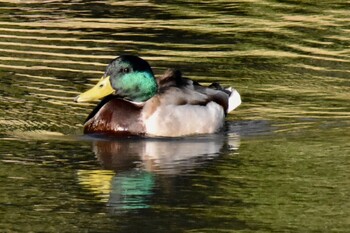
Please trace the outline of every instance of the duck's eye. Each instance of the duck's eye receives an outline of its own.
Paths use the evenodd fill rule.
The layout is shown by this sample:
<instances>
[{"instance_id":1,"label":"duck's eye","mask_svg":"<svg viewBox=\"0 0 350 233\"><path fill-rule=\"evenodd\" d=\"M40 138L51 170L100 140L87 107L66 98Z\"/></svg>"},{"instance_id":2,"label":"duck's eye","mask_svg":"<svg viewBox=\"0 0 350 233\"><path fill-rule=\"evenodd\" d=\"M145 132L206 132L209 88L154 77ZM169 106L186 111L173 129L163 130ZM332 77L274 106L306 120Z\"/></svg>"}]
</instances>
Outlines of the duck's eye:
<instances>
[{"instance_id":1,"label":"duck's eye","mask_svg":"<svg viewBox=\"0 0 350 233\"><path fill-rule=\"evenodd\" d=\"M125 73L127 73L131 70L128 68L122 68L121 67L120 72Z\"/></svg>"}]
</instances>

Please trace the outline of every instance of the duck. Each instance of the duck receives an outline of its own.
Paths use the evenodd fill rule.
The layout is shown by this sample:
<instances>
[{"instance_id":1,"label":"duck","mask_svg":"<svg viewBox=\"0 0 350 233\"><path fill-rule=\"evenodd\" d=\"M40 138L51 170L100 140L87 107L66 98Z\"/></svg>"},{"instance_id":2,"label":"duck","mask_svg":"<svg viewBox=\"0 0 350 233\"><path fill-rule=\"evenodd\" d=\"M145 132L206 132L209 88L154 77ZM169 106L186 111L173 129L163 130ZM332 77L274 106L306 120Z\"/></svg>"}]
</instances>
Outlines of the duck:
<instances>
[{"instance_id":1,"label":"duck","mask_svg":"<svg viewBox=\"0 0 350 233\"><path fill-rule=\"evenodd\" d=\"M183 77L181 72L176 69L169 69L161 76L156 78L148 62L138 56L132 55L121 55L110 62L101 78L95 86L73 99L79 103L101 100L88 116L84 123L84 134L112 135L121 137L130 136L179 137L185 136L217 133L222 129L226 115L238 107L241 103L240 94L232 87L224 88L218 83L213 83L208 86L204 86L193 80Z\"/></svg>"}]
</instances>

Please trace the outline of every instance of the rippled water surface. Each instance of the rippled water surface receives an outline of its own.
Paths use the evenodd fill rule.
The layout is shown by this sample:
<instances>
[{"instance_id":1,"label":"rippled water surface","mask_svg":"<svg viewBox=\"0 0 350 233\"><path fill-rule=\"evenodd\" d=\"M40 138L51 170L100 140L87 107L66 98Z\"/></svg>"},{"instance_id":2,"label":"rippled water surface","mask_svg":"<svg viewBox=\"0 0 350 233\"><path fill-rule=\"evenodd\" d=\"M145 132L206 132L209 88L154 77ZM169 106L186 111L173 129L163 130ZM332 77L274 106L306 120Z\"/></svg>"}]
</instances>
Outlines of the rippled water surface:
<instances>
[{"instance_id":1,"label":"rippled water surface","mask_svg":"<svg viewBox=\"0 0 350 233\"><path fill-rule=\"evenodd\" d=\"M0 0L0 196L0 232L347 232L350 228L350 174L350 93L350 5L348 1L293 1L253 0L231 1L108 1L60 0L32 1ZM242 94L243 104L228 117L224 132L213 135L175 139L158 138L111 140L82 136L83 122L95 104L79 104L72 102L75 96L95 83L101 76L107 63L116 56L126 53L139 55L149 61L156 74L160 74L170 67L180 68L186 76L205 84L218 81L227 86L233 86Z\"/></svg>"}]
</instances>

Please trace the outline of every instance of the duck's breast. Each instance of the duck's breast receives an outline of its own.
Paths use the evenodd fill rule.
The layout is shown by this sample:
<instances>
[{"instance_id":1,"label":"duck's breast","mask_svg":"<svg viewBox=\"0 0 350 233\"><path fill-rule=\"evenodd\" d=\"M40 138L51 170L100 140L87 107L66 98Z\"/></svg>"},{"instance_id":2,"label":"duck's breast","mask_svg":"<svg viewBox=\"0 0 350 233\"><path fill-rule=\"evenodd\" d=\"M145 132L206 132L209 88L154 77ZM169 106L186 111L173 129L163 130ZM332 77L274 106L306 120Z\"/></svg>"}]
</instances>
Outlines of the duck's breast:
<instances>
[{"instance_id":1,"label":"duck's breast","mask_svg":"<svg viewBox=\"0 0 350 233\"><path fill-rule=\"evenodd\" d=\"M112 99L99 108L95 115L94 115L85 123L84 128L84 133L87 134L97 133L102 134L111 134L119 136L134 135L142 135L146 132L144 126L141 121L140 116L141 111L142 107L136 105L131 102L121 99Z\"/></svg>"}]
</instances>

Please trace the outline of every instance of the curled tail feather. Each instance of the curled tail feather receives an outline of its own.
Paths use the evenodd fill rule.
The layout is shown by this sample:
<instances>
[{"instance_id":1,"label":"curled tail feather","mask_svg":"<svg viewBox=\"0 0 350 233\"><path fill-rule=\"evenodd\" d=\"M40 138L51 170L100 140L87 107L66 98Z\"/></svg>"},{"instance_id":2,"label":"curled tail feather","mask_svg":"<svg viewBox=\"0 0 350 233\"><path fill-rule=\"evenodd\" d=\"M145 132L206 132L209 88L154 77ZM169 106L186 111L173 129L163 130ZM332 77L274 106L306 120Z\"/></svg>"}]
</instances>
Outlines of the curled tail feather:
<instances>
[{"instance_id":1,"label":"curled tail feather","mask_svg":"<svg viewBox=\"0 0 350 233\"><path fill-rule=\"evenodd\" d=\"M222 91L229 95L227 111L227 114L235 109L242 103L240 94L239 94L237 90L231 87L227 88L223 88L220 84L215 82L210 85L209 88Z\"/></svg>"}]
</instances>

